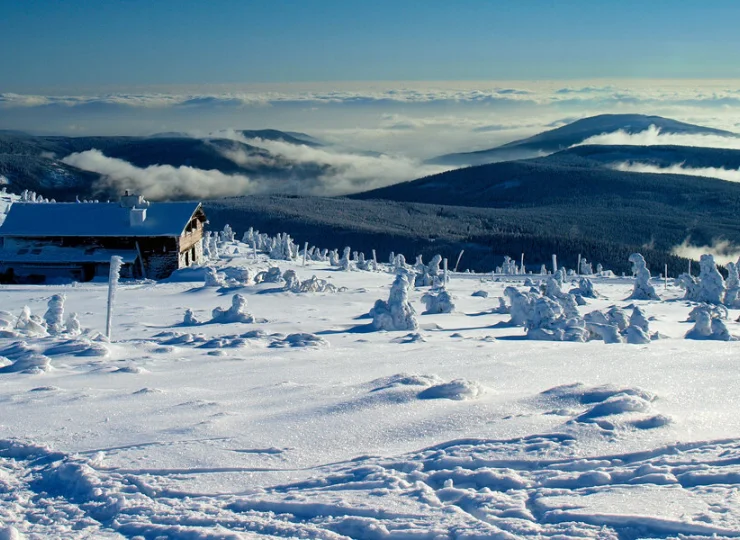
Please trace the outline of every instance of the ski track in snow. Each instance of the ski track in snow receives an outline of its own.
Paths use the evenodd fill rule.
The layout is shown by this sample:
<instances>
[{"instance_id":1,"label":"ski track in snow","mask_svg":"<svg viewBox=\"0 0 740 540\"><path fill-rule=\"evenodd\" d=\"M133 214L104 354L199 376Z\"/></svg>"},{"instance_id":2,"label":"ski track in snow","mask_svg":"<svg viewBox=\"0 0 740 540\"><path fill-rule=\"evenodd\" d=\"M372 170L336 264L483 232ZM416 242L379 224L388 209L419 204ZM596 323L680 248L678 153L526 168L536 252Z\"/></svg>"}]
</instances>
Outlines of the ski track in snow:
<instances>
[{"instance_id":1,"label":"ski track in snow","mask_svg":"<svg viewBox=\"0 0 740 540\"><path fill-rule=\"evenodd\" d=\"M366 332L364 316L377 298L387 298L392 274L336 271L314 262L311 268L281 261L271 263L295 270L303 280L313 274L348 288L346 292L303 294L275 291L275 283L241 288L257 323L181 325L186 306L202 315L230 304L234 290L205 288L198 282L121 284L114 317L114 342L106 343L90 332L77 338L0 338L0 406L0 538L309 538L324 539L601 538L731 538L740 536L740 424L734 412L737 343L684 341L690 304L679 300L678 289L659 290L668 301L625 302L631 287L628 279L594 280L604 298L590 301L583 311L638 303L664 338L644 346L522 341L523 330L502 324L510 317L492 312L505 287L519 280L456 274L448 289L456 296L457 313L419 316L420 329L413 332ZM95 326L104 305L103 283L69 286L7 287L1 292L5 309L16 314L26 304L39 314L52 294L65 292L68 309L78 311L83 326ZM30 357L49 359L49 367L32 374L12 370L13 362ZM223 265L267 266L234 257ZM420 314L422 287L410 295ZM740 335L733 309L727 328ZM490 298L471 295L484 288Z\"/></svg>"}]
</instances>

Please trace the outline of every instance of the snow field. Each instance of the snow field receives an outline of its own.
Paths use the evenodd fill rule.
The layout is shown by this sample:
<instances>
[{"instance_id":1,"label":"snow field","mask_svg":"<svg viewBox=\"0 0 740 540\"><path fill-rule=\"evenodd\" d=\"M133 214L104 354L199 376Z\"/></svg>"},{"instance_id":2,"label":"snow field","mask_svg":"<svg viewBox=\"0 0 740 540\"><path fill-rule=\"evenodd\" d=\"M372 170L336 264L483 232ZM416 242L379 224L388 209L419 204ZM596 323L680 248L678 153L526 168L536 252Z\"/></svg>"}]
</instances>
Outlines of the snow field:
<instances>
[{"instance_id":1,"label":"snow field","mask_svg":"<svg viewBox=\"0 0 740 540\"><path fill-rule=\"evenodd\" d=\"M118 538L122 537L219 538L548 538L732 537L740 535L737 487L740 477L740 417L736 414L737 342L684 340L694 304L682 300L683 290L652 283L663 300L625 300L634 290L632 279L592 279L599 298L587 298L579 313L638 305L661 338L644 345L534 341L525 339L524 328L505 325L511 315L494 312L507 285L524 289L521 277L454 275L447 287L456 302L453 313L422 314L427 287L409 288L409 300L416 312L417 330L375 331L369 313L378 299L388 300L393 273L337 271L324 262L254 261L238 251L215 267L228 276L245 267L252 276L273 266L294 271L301 283L315 275L336 286L339 292L295 293L278 284L204 287L203 272L189 270L167 283L121 283L117 292L112 343L95 338L105 328L105 284L2 288L2 309L16 315L26 306L42 315L52 294L66 295L65 310L75 311L85 332L80 336L1 338L0 384L0 538ZM242 295L255 322L212 322L212 310L232 306L234 294ZM6 367L43 355L49 368L31 373ZM731 309L726 328L740 336L739 311ZM182 325L187 308L203 323Z\"/></svg>"}]
</instances>

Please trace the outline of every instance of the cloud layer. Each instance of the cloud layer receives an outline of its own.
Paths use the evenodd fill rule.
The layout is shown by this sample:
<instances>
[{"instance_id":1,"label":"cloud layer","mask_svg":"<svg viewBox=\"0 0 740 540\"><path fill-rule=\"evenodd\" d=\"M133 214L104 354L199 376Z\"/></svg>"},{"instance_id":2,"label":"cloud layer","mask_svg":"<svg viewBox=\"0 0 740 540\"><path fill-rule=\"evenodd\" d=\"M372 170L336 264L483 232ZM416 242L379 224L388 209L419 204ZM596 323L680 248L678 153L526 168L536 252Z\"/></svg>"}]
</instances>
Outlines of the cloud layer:
<instances>
[{"instance_id":1,"label":"cloud layer","mask_svg":"<svg viewBox=\"0 0 740 540\"><path fill-rule=\"evenodd\" d=\"M98 173L104 177L97 188L108 188L120 192L127 190L139 193L152 200L221 197L254 193L258 191L258 185L246 176L224 174L216 170L203 170L185 166L175 167L168 165L157 165L141 168L135 166L123 160L106 156L96 149L72 154L62 159L64 163L84 170Z\"/></svg>"},{"instance_id":2,"label":"cloud layer","mask_svg":"<svg viewBox=\"0 0 740 540\"><path fill-rule=\"evenodd\" d=\"M716 262L720 264L725 265L730 262L737 262L740 257L740 246L735 245L728 241L723 239L719 239L713 240L712 245L706 245L698 246L690 245L690 239L687 238L679 245L673 247L671 252L675 255L695 260L699 260L702 254L712 254Z\"/></svg>"},{"instance_id":3,"label":"cloud layer","mask_svg":"<svg viewBox=\"0 0 740 540\"><path fill-rule=\"evenodd\" d=\"M662 167L650 164L635 162L624 162L611 166L617 170L631 172L658 174L674 174L695 176L719 179L732 182L740 182L740 170L710 167L699 168L687 167L682 164L675 164L670 166Z\"/></svg>"},{"instance_id":4,"label":"cloud layer","mask_svg":"<svg viewBox=\"0 0 740 540\"><path fill-rule=\"evenodd\" d=\"M595 136L588 138L576 146L591 145L618 145L645 146L668 145L703 147L735 149L740 149L740 137L732 137L710 134L697 134L665 133L653 125L646 130L636 133L630 133L620 130Z\"/></svg>"},{"instance_id":5,"label":"cloud layer","mask_svg":"<svg viewBox=\"0 0 740 540\"><path fill-rule=\"evenodd\" d=\"M102 175L103 179L96 188L118 191L133 190L153 200L195 198L212 198L260 193L274 193L323 196L345 195L378 188L444 171L444 167L424 165L417 161L406 157L381 154L364 155L261 139L246 139L236 132L231 132L231 138L268 150L270 154L250 153L243 149L223 150L223 155L241 167L253 168L265 167L273 171L271 175L225 174L217 170L204 170L187 166L153 165L142 169L124 160L109 157L96 149L72 154L61 160L66 164Z\"/></svg>"}]
</instances>

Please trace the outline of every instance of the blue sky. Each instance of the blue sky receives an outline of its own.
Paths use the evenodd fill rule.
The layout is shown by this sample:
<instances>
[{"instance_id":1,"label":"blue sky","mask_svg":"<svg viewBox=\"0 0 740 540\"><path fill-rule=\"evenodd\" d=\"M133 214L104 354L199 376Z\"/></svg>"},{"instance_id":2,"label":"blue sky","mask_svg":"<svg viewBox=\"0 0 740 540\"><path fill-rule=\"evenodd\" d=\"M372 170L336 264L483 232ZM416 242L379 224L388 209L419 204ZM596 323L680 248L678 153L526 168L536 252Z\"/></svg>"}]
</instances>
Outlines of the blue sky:
<instances>
[{"instance_id":1,"label":"blue sky","mask_svg":"<svg viewBox=\"0 0 740 540\"><path fill-rule=\"evenodd\" d=\"M171 0L146 1L2 0L0 24L0 92L50 92L71 88L108 89L134 86L309 81L472 80L632 78L740 78L740 64L736 60L740 45L740 2L720 0L709 2L673 0L630 1L566 0L555 2L527 0L496 1L378 0L369 3L349 0L281 1Z\"/></svg>"}]
</instances>

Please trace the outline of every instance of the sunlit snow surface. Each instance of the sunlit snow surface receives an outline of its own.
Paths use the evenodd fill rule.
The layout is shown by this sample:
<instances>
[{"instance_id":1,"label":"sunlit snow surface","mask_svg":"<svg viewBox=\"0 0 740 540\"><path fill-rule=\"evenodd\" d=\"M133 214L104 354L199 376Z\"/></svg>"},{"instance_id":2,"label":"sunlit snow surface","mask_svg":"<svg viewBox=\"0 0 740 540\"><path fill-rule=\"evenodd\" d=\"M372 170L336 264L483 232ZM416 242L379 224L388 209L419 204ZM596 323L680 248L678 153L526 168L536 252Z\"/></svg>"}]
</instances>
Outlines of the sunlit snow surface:
<instances>
[{"instance_id":1,"label":"sunlit snow surface","mask_svg":"<svg viewBox=\"0 0 740 540\"><path fill-rule=\"evenodd\" d=\"M112 344L87 339L25 338L26 346L11 345L18 339L0 338L0 353L9 359L49 357L51 368L37 375L0 368L0 538L283 538L623 538L740 536L740 420L738 405L740 343L684 340L691 305L679 299L683 291L653 282L666 301L625 301L633 287L630 279L593 279L601 298L579 308L582 312L632 304L641 306L662 338L647 345L526 341L523 329L499 325L510 316L492 313L505 287L522 281L455 275L449 285L457 310L450 314L422 315L424 287L409 293L421 328L413 332L372 332L367 314L377 299L387 299L393 275L385 272L338 272L321 263L272 262L285 270L293 268L301 281L315 275L347 290L335 293L291 293L271 283L231 290L202 287L203 280L162 283L123 283L117 295ZM65 310L77 312L84 329L104 330L106 284L59 286L5 286L0 291L0 308L18 315L25 304L41 316L52 294L66 293ZM209 321L213 308L230 306L236 292L244 296L257 323L181 325L186 307L201 321ZM269 263L237 257L219 264L265 270ZM731 310L727 328L740 336L739 311ZM489 297L471 296L482 289Z\"/></svg>"}]
</instances>

